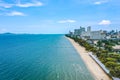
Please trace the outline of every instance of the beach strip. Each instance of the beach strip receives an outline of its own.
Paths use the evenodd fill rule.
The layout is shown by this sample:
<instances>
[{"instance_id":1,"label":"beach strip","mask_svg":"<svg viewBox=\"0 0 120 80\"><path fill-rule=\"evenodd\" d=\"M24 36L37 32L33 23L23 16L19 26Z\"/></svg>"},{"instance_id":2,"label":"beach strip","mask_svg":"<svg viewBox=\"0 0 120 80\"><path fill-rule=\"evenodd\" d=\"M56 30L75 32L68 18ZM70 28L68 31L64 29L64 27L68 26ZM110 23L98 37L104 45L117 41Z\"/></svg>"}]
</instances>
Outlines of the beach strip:
<instances>
[{"instance_id":1,"label":"beach strip","mask_svg":"<svg viewBox=\"0 0 120 80\"><path fill-rule=\"evenodd\" d=\"M89 55L87 51L86 51L84 47L81 46L72 39L71 39L67 37L66 37L72 44L79 54L86 65L88 69L92 74L95 80L113 80L111 79L110 78L102 69Z\"/></svg>"}]
</instances>

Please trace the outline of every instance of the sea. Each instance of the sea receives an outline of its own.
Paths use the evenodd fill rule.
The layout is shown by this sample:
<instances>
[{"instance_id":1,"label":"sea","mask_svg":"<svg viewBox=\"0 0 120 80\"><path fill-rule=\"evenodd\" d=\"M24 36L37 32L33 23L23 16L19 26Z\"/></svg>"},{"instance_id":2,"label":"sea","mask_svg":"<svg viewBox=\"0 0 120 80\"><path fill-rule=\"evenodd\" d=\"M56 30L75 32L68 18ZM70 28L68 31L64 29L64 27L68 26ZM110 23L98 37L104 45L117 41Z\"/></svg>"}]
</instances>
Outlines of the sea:
<instances>
[{"instance_id":1,"label":"sea","mask_svg":"<svg viewBox=\"0 0 120 80\"><path fill-rule=\"evenodd\" d=\"M73 46L65 37L64 35L58 34L35 34L0 34L0 80L94 80L93 76L87 68L83 61Z\"/></svg>"}]
</instances>

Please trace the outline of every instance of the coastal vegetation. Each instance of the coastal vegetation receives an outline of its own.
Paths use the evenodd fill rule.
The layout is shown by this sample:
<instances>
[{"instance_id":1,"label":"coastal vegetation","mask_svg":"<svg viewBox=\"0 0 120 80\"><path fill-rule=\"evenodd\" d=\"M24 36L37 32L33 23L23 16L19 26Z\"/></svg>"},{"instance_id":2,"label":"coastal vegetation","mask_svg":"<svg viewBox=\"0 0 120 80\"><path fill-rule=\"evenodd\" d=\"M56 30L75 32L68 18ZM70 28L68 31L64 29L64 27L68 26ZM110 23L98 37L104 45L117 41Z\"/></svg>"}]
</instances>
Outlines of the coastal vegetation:
<instances>
[{"instance_id":1,"label":"coastal vegetation","mask_svg":"<svg viewBox=\"0 0 120 80\"><path fill-rule=\"evenodd\" d=\"M114 45L119 44L120 41L118 40L101 40L97 42L96 46L90 44L86 41L82 39L76 37L72 37L68 35L66 35L66 36L71 38L80 45L84 47L85 47L86 50L92 52L94 52L92 53L98 57L98 58L106 67L107 68L109 69L110 73L111 76L120 78L120 54L119 53L115 53L113 47L111 46L116 46Z\"/></svg>"}]
</instances>

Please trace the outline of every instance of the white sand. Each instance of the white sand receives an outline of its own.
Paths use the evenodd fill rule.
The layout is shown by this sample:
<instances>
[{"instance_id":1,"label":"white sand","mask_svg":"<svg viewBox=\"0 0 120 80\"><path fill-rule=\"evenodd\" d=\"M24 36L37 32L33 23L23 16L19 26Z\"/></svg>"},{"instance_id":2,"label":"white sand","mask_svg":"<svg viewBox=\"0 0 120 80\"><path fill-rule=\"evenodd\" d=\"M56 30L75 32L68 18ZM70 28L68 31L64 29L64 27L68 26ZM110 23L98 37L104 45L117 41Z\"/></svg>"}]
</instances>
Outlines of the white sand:
<instances>
[{"instance_id":1,"label":"white sand","mask_svg":"<svg viewBox=\"0 0 120 80\"><path fill-rule=\"evenodd\" d=\"M95 61L90 57L88 53L85 49L86 48L82 47L77 43L73 40L69 38L67 38L73 45L83 60L89 70L92 74L95 79L96 80L113 80L111 79L107 76L107 75Z\"/></svg>"}]
</instances>

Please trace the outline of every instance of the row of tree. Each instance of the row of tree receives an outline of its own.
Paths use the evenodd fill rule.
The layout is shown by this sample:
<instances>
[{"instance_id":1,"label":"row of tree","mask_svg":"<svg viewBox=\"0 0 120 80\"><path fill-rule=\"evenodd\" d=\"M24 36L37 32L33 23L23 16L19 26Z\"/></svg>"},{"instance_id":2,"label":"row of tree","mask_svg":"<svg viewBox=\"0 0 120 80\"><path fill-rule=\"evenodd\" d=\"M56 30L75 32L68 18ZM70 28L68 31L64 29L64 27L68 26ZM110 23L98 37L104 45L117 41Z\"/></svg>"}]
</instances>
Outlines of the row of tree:
<instances>
[{"instance_id":1,"label":"row of tree","mask_svg":"<svg viewBox=\"0 0 120 80\"><path fill-rule=\"evenodd\" d=\"M116 39L112 39L114 40L99 40L97 43L97 47L102 47L109 52L114 52L113 46L118 45L120 45L120 40Z\"/></svg>"},{"instance_id":2,"label":"row of tree","mask_svg":"<svg viewBox=\"0 0 120 80\"><path fill-rule=\"evenodd\" d=\"M75 37L71 37L68 35L65 36L72 38L72 39L76 42L80 44L81 46L85 47L86 50L94 53L99 59L110 71L110 75L112 75L112 76L120 78L120 54L109 54L109 49L111 48L107 47L103 49L97 47L93 47L95 46L89 44L89 43L82 39Z\"/></svg>"}]
</instances>

